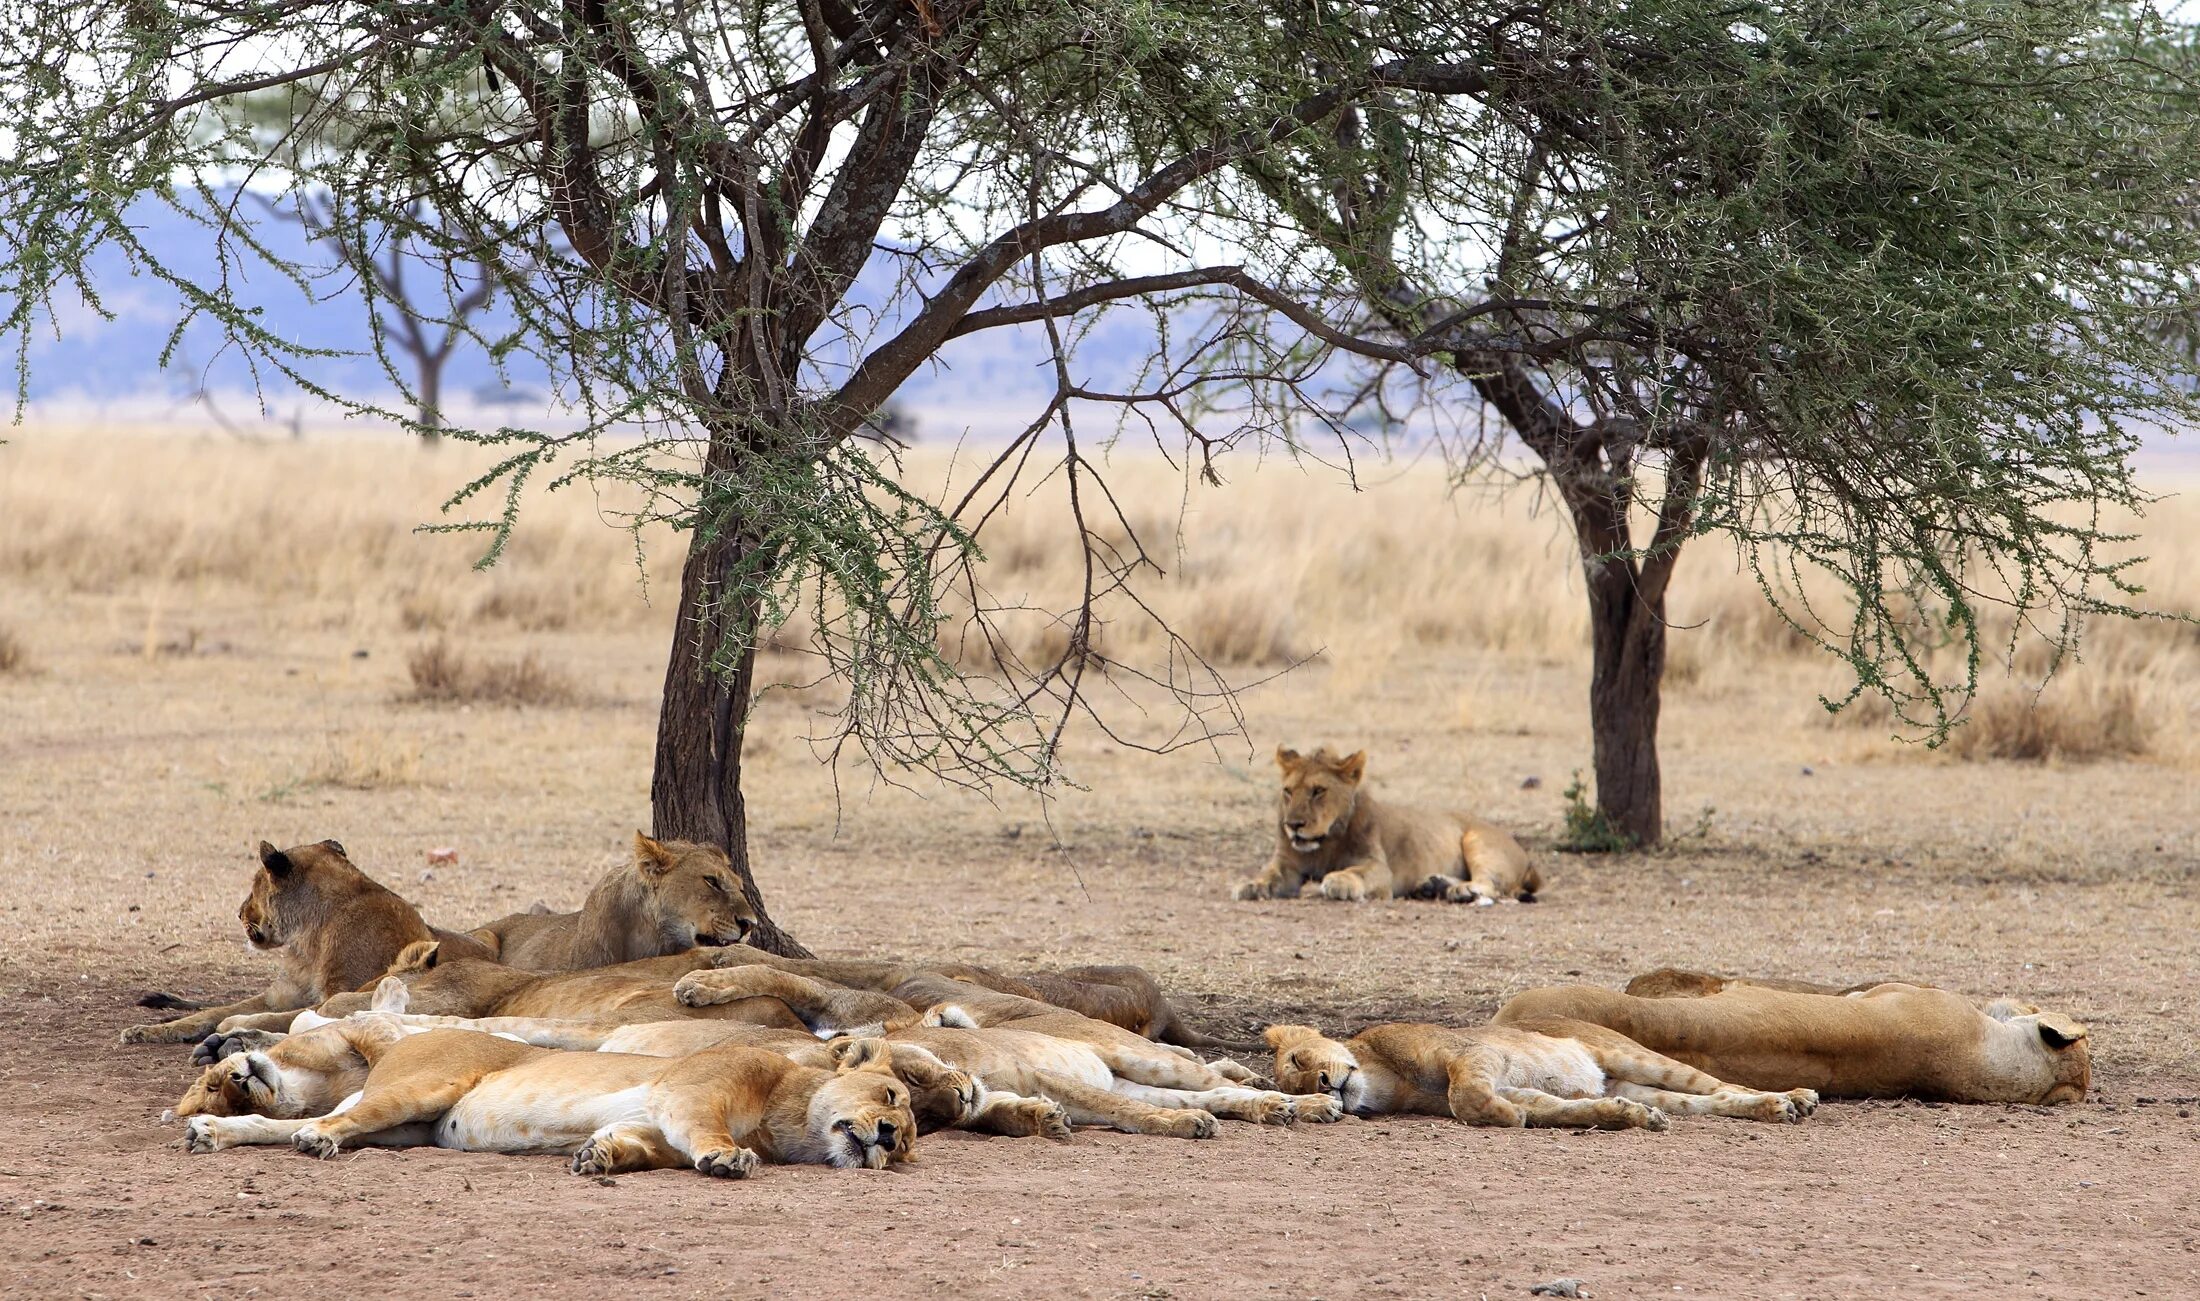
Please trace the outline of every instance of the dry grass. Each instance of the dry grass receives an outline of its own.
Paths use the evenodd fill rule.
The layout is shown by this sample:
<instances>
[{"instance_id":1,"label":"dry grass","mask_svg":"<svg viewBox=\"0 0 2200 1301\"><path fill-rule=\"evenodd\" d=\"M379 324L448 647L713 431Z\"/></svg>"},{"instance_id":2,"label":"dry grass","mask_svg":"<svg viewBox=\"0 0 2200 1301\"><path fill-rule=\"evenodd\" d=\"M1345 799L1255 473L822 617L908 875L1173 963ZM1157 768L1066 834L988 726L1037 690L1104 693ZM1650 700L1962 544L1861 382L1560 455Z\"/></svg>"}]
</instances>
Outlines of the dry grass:
<instances>
[{"instance_id":1,"label":"dry grass","mask_svg":"<svg viewBox=\"0 0 2200 1301\"><path fill-rule=\"evenodd\" d=\"M27 649L19 638L8 628L0 625L0 675L12 675L30 672L31 663Z\"/></svg>"},{"instance_id":2,"label":"dry grass","mask_svg":"<svg viewBox=\"0 0 2200 1301\"><path fill-rule=\"evenodd\" d=\"M330 737L317 761L304 778L309 785L364 791L412 788L423 783L423 757L418 746L404 743L388 734L376 731Z\"/></svg>"},{"instance_id":3,"label":"dry grass","mask_svg":"<svg viewBox=\"0 0 2200 1301\"><path fill-rule=\"evenodd\" d=\"M651 608L628 535L610 525L625 501L580 490L529 502L510 552L488 573L471 570L479 539L419 534L448 490L481 468L480 449L454 445L427 456L398 440L337 439L260 446L182 437L89 437L32 430L0 451L0 570L11 587L110 603L133 611L111 639L155 658L208 654L223 604L273 610L361 639L394 629L468 644L549 633L663 632L679 539L650 534ZM1160 462L1134 461L1108 469L1131 523L1103 529L1103 546L1143 548L1161 572L1141 578L1141 597L1202 656L1245 680L1318 656L1328 689L1345 706L1423 655L1474 656L1480 665L1580 670L1588 647L1577 557L1561 520L1529 491L1479 487L1452 494L1432 469L1399 469L1360 492L1319 466L1240 463L1226 489L1190 485ZM2195 757L2191 725L2124 726L2123 717L2189 720L2200 707L2200 630L2187 623L2108 620L2087 631L2083 663L2062 666L2031 719L2029 684L2047 677L2037 645L2021 643L2011 672L1989 666L1971 737L1948 749L1960 757L2150 754L2179 763ZM1747 574L1708 539L1684 556L1676 582L1668 673L1675 698L1717 700L1744 684L1777 686L1804 700L1838 680L1825 658L1770 609ZM951 607L939 638L949 659L970 671L994 671L1003 657L1043 665L1067 649L1071 629L1055 615L1080 589L1083 561L1069 537L1057 481L1015 499L984 527L981 581L994 603L1022 608L1001 619L999 647L970 634L967 607ZM575 688L539 660L469 664L447 644L417 667L419 699L559 703ZM2172 499L2139 526L2157 560L2136 576L2158 609L2200 611L2200 570L2175 561L2200 549L2200 509ZM1091 642L1105 659L1154 671L1170 656L1162 627L1144 610L1118 599L1104 605ZM810 630L802 618L773 635L774 680L805 681L817 675L799 656ZM919 488L961 487L968 469L930 451L912 459L911 479ZM1842 716L1858 736L1894 730L1867 706Z\"/></svg>"},{"instance_id":4,"label":"dry grass","mask_svg":"<svg viewBox=\"0 0 2200 1301\"><path fill-rule=\"evenodd\" d=\"M475 658L442 638L417 648L407 659L411 688L401 699L429 704L482 704L518 707L568 705L578 702L581 691L572 679L546 665L534 651L515 658Z\"/></svg>"}]
</instances>

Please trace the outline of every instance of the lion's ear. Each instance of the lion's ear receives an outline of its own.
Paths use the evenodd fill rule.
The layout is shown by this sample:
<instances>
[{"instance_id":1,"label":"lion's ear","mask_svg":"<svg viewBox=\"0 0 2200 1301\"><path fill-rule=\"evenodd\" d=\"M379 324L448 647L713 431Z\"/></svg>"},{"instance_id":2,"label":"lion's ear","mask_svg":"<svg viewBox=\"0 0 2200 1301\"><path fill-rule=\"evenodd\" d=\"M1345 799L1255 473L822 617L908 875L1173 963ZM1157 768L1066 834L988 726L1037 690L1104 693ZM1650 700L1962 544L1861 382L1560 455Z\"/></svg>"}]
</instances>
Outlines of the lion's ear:
<instances>
[{"instance_id":1,"label":"lion's ear","mask_svg":"<svg viewBox=\"0 0 2200 1301\"><path fill-rule=\"evenodd\" d=\"M1275 754L1275 760L1280 770L1288 775L1298 769L1303 763L1303 757L1296 751L1279 745Z\"/></svg>"},{"instance_id":2,"label":"lion's ear","mask_svg":"<svg viewBox=\"0 0 2200 1301\"><path fill-rule=\"evenodd\" d=\"M1360 750L1336 763L1336 772L1346 783L1358 784L1364 776L1366 763L1366 750Z\"/></svg>"},{"instance_id":3,"label":"lion's ear","mask_svg":"<svg viewBox=\"0 0 2200 1301\"><path fill-rule=\"evenodd\" d=\"M435 940L422 940L409 943L399 951L388 969L389 974L430 970L438 964L440 957L440 942Z\"/></svg>"},{"instance_id":4,"label":"lion's ear","mask_svg":"<svg viewBox=\"0 0 2200 1301\"><path fill-rule=\"evenodd\" d=\"M2062 1050L2088 1038L2088 1031L2085 1026L2059 1014L2041 1014L2038 1024L2038 1032L2043 1043L2051 1049Z\"/></svg>"},{"instance_id":5,"label":"lion's ear","mask_svg":"<svg viewBox=\"0 0 2200 1301\"><path fill-rule=\"evenodd\" d=\"M659 876L670 870L677 856L663 843L638 830L635 834L634 849L636 867L646 876Z\"/></svg>"},{"instance_id":6,"label":"lion's ear","mask_svg":"<svg viewBox=\"0 0 2200 1301\"><path fill-rule=\"evenodd\" d=\"M890 1047L882 1038L870 1037L835 1041L832 1047L837 1072L844 1073L866 1070L891 1073L892 1059Z\"/></svg>"},{"instance_id":7,"label":"lion's ear","mask_svg":"<svg viewBox=\"0 0 2200 1301\"><path fill-rule=\"evenodd\" d=\"M331 851L340 857L348 858L348 854L343 845L337 840L330 838L320 842L321 846Z\"/></svg>"},{"instance_id":8,"label":"lion's ear","mask_svg":"<svg viewBox=\"0 0 2200 1301\"><path fill-rule=\"evenodd\" d=\"M294 867L288 856L268 842L264 840L259 843L258 854L263 867L271 877L281 878L290 874Z\"/></svg>"},{"instance_id":9,"label":"lion's ear","mask_svg":"<svg viewBox=\"0 0 2200 1301\"><path fill-rule=\"evenodd\" d=\"M1273 1050L1282 1051L1297 1043L1322 1037L1321 1032L1312 1026L1279 1024L1268 1026L1263 1033L1264 1040Z\"/></svg>"}]
</instances>

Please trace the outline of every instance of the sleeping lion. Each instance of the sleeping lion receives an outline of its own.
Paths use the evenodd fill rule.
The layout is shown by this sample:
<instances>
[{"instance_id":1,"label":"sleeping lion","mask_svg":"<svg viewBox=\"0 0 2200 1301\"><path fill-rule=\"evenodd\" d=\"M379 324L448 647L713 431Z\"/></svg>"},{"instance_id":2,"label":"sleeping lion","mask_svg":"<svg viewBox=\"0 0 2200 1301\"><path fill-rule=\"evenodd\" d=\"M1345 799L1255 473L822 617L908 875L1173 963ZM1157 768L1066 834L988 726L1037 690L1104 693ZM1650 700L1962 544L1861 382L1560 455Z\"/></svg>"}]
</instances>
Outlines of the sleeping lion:
<instances>
[{"instance_id":1,"label":"sleeping lion","mask_svg":"<svg viewBox=\"0 0 2200 1301\"><path fill-rule=\"evenodd\" d=\"M606 1053L561 1052L475 1031L438 1029L410 1035L386 1018L365 1017L322 1028L346 1038L369 1066L362 1088L329 1115L299 1119L199 1114L187 1120L185 1147L196 1154L240 1145L289 1143L307 1154L328 1158L348 1146L434 1146L467 1151L570 1154L573 1173L589 1175L689 1166L714 1177L745 1178L761 1164L816 1164L877 1169L909 1158L916 1131L908 1087L893 1075L891 1051L877 1039L847 1040L833 1047L838 1064L831 1070L802 1066L777 1053L739 1045L717 1046L673 1059Z\"/></svg>"}]
</instances>

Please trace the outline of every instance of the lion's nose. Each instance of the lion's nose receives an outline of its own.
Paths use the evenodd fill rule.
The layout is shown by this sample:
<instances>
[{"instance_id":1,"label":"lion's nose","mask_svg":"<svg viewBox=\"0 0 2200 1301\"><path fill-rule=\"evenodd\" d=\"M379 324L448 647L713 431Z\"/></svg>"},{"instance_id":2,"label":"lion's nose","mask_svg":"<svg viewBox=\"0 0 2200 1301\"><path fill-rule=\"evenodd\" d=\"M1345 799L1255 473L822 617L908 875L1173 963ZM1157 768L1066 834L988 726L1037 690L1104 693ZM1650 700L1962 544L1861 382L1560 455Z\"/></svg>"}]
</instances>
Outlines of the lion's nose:
<instances>
[{"instance_id":1,"label":"lion's nose","mask_svg":"<svg viewBox=\"0 0 2200 1301\"><path fill-rule=\"evenodd\" d=\"M755 928L756 924L754 920L746 918L741 918L736 921L737 935L744 940L750 935Z\"/></svg>"},{"instance_id":2,"label":"lion's nose","mask_svg":"<svg viewBox=\"0 0 2200 1301\"><path fill-rule=\"evenodd\" d=\"M878 1146L885 1147L893 1146L897 1132L896 1127L892 1122L881 1121L877 1127L876 1142Z\"/></svg>"},{"instance_id":3,"label":"lion's nose","mask_svg":"<svg viewBox=\"0 0 2200 1301\"><path fill-rule=\"evenodd\" d=\"M1291 820L1286 823L1289 830L1296 832L1302 830L1305 824L1303 820Z\"/></svg>"}]
</instances>

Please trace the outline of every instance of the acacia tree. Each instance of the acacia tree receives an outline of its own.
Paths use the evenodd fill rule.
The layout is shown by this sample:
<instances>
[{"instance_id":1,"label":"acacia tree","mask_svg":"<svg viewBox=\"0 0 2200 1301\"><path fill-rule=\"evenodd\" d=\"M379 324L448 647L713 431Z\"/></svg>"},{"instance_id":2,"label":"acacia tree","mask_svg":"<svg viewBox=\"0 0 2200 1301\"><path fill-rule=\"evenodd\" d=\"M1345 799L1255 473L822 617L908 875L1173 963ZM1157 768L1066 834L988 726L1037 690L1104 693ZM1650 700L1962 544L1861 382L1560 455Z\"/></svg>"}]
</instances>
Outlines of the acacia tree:
<instances>
[{"instance_id":1,"label":"acacia tree","mask_svg":"<svg viewBox=\"0 0 2200 1301\"><path fill-rule=\"evenodd\" d=\"M1247 418L1220 435L1188 426L1192 393L1206 385L1257 388L1270 411L1304 400L1338 349L1402 362L1411 348L1353 336L1308 308L1325 294L1286 266L1202 265L1180 250L1244 245L1222 193L1227 172L1381 94L1440 97L1486 87L1486 72L1428 39L1327 72L1291 72L1286 30L1229 4L1099 8L1044 0L699 0L535 0L479 6L383 0L154 0L26 9L21 36L0 51L0 90L13 136L0 157L0 283L12 305L5 324L26 334L61 294L98 302L90 256L115 246L248 352L314 393L366 410L314 379L314 362L235 296L230 271L257 263L301 273L256 237L243 191L283 199L324 192L342 228L387 227L417 204L441 217L412 229L428 256L482 265L509 301L514 342L555 373L579 429L451 429L506 454L453 500L503 502L483 520L493 560L530 481L622 480L647 494L631 525L668 522L688 535L657 734L652 796L655 833L723 844L752 892L740 766L760 643L797 606L812 615L815 651L847 689L832 748L852 742L884 772L920 765L954 781L1052 781L1062 726L1080 713L1105 725L1083 684L1104 662L1092 635L1101 601L1138 605L1133 581L1154 565L1100 475L1075 413L1107 403L1195 439L1203 456L1277 426ZM859 435L898 386L958 338L1015 325L1051 365L1057 389L1029 427L950 501L911 495ZM949 593L972 609L963 635L995 640L976 570L978 534L1023 477L1059 475L1086 575L1057 657L1029 664L1002 646L999 677L962 677L938 648ZM1190 326L1167 329L1135 392L1078 382L1073 347L1092 314L1132 302ZM1233 722L1226 690L1180 639L1146 676L1188 713L1178 745ZM129 217L138 201L166 201L204 221L221 259L217 276L186 275L140 238ZM1151 138L1137 71L1161 49L1195 76L1184 103L1204 124L1175 142ZM297 147L238 126L226 103L289 92ZM1432 6L1421 34L1455 32L1451 17ZM758 939L788 952L800 948L767 921Z\"/></svg>"},{"instance_id":2,"label":"acacia tree","mask_svg":"<svg viewBox=\"0 0 2200 1301\"><path fill-rule=\"evenodd\" d=\"M1578 546L1593 639L1590 699L1598 812L1619 839L1649 845L1663 830L1657 734L1672 579L1684 545L1718 534L1797 633L1849 662L1856 679L1835 710L1871 690L1934 742L1957 720L1998 637L2045 636L2061 661L2090 615L2135 614L2130 554L2108 520L2147 502L2130 466L2138 429L2185 426L2196 410L2158 327L2199 266L2193 83L2154 55L2190 49L2191 35L2138 7L2070 0L2008 6L1967 0L1705 5L1689 0L1551 0L1464 16L1487 85L1443 100L1376 90L1315 132L1238 165L1255 196L1307 235L1307 257L1335 259L1374 323L1410 350L1442 344L1440 373L1367 377L1361 400L1390 409L1417 403L1462 461L1490 458L1517 439L1563 506ZM1379 10L1311 0L1292 18L1305 71L1364 65L1371 52L1414 39ZM1936 649L1952 642L1964 652L1952 679Z\"/></svg>"}]
</instances>

